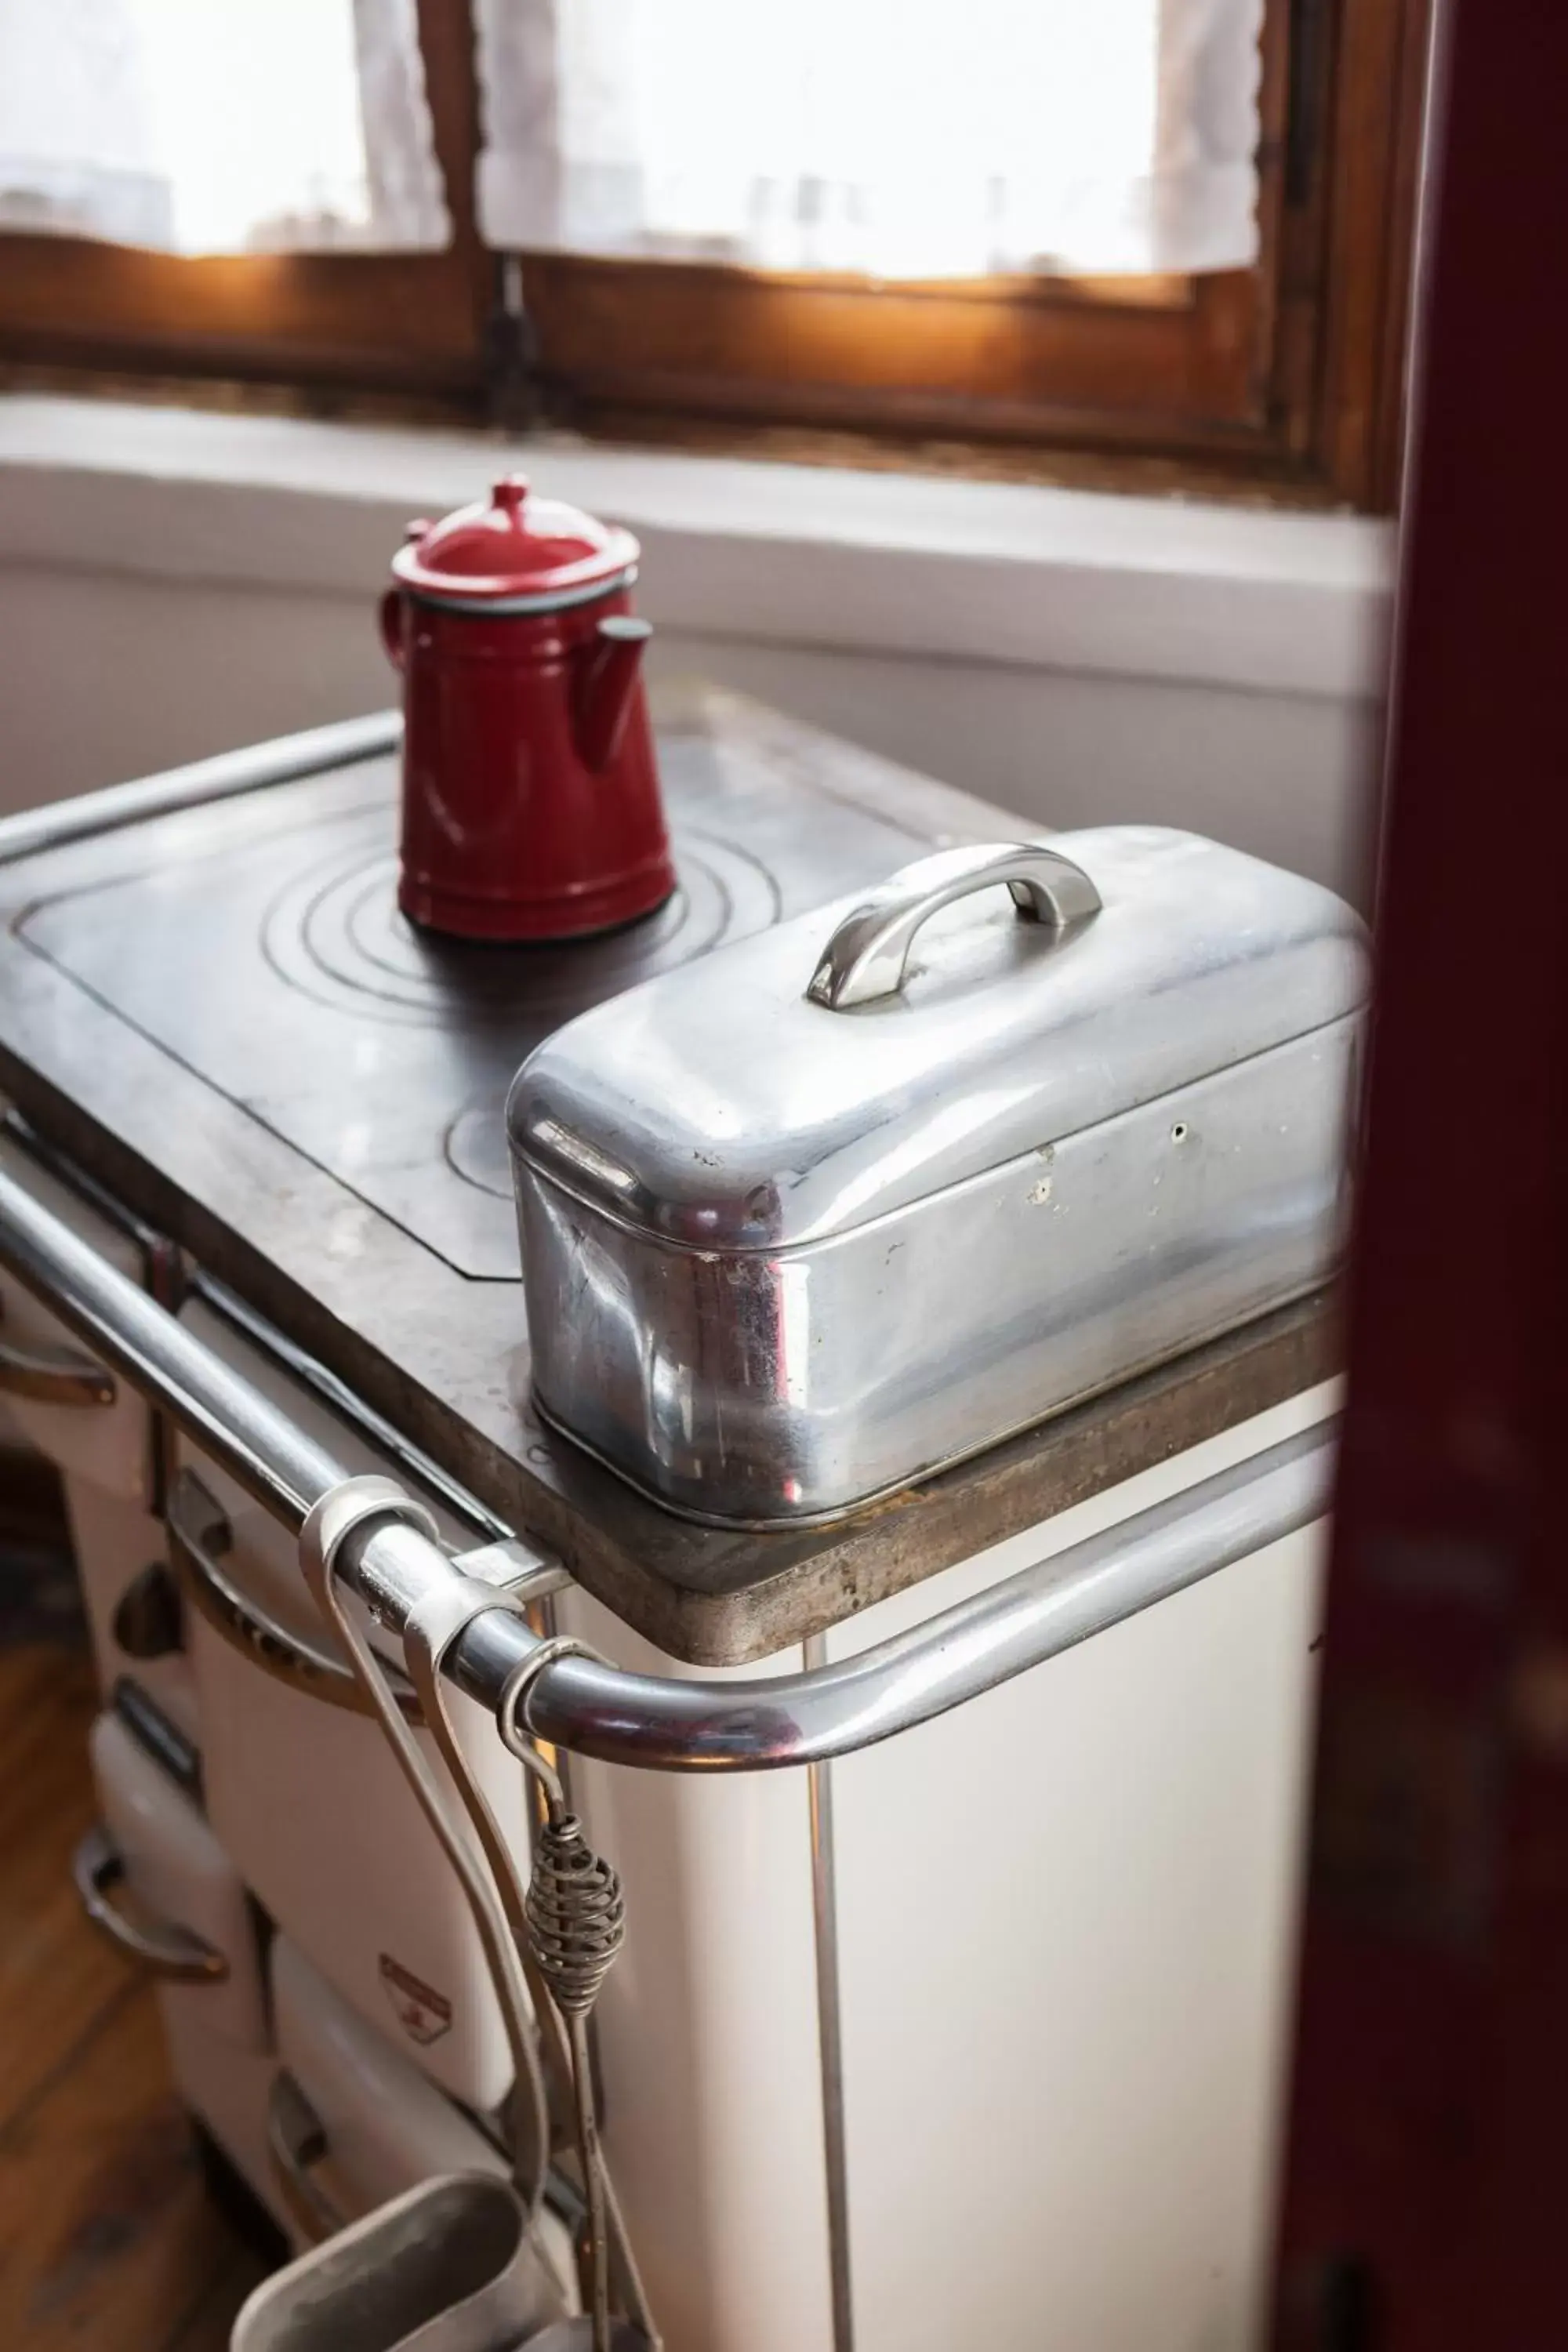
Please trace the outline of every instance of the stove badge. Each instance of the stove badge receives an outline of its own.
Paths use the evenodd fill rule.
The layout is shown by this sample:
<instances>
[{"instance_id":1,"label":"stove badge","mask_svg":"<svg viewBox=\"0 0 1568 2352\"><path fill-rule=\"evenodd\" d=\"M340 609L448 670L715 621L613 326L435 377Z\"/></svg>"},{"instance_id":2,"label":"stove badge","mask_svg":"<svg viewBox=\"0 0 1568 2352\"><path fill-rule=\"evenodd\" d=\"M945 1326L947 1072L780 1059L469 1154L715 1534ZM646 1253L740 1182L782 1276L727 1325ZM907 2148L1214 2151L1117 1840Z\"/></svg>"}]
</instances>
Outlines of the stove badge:
<instances>
[{"instance_id":1,"label":"stove badge","mask_svg":"<svg viewBox=\"0 0 1568 2352\"><path fill-rule=\"evenodd\" d=\"M450 2029L453 2014L451 2000L434 1990L384 1951L378 1956L378 1968L382 1984L400 2025L415 2042L424 2047L437 2041Z\"/></svg>"}]
</instances>

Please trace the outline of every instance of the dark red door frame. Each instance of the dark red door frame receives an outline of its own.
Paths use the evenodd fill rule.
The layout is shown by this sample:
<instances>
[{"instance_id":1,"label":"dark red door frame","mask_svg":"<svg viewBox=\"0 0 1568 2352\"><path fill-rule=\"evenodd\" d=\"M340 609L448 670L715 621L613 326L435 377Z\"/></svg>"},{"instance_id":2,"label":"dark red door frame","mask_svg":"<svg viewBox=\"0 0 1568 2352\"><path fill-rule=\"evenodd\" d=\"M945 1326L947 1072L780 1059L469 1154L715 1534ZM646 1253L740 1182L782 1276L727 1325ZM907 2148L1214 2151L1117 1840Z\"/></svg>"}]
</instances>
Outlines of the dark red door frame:
<instances>
[{"instance_id":1,"label":"dark red door frame","mask_svg":"<svg viewBox=\"0 0 1568 2352\"><path fill-rule=\"evenodd\" d=\"M1351 1318L1351 1389L1328 1596L1321 1723L1282 2224L1279 2343L1326 2352L1553 2352L1568 2344L1568 0L1449 0L1436 78L1413 443L1405 511L1380 909L1378 992Z\"/></svg>"}]
</instances>

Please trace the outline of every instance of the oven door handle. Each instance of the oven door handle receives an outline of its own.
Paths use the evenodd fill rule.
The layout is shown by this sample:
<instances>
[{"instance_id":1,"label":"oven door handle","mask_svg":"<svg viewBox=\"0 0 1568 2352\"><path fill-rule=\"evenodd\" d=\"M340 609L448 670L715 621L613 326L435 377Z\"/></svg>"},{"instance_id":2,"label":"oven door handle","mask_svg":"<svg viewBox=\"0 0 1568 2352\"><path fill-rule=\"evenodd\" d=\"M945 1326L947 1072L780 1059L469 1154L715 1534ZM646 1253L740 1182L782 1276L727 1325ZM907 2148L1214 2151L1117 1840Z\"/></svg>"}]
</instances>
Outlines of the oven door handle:
<instances>
[{"instance_id":1,"label":"oven door handle","mask_svg":"<svg viewBox=\"0 0 1568 2352\"><path fill-rule=\"evenodd\" d=\"M0 1339L0 1393L50 1405L77 1408L105 1407L116 1402L118 1386L111 1373L90 1357L68 1348L26 1347ZM0 1298L0 1320L4 1316L4 1300Z\"/></svg>"},{"instance_id":2,"label":"oven door handle","mask_svg":"<svg viewBox=\"0 0 1568 2352\"><path fill-rule=\"evenodd\" d=\"M88 1831L72 1857L72 1877L85 1915L106 1939L152 1974L167 1981L218 1983L229 1976L227 1958L189 1929L174 1922L133 1920L111 1901L111 1892L126 1876L126 1862L101 1822Z\"/></svg>"},{"instance_id":3,"label":"oven door handle","mask_svg":"<svg viewBox=\"0 0 1568 2352\"><path fill-rule=\"evenodd\" d=\"M346 2226L348 2219L323 2188L318 2171L330 2152L324 2125L293 2076L282 2067L274 2078L268 2104L267 2132L268 2152L279 2190L295 2222L311 2243L321 2243Z\"/></svg>"},{"instance_id":4,"label":"oven door handle","mask_svg":"<svg viewBox=\"0 0 1568 2352\"><path fill-rule=\"evenodd\" d=\"M226 1643L261 1670L323 1702L365 1715L373 1711L348 1664L282 1623L228 1574L221 1559L233 1546L228 1517L193 1470L186 1467L175 1478L166 1507L165 1523L186 1590L204 1619ZM404 1715L416 1725L423 1721L416 1696L400 1676L393 1675L394 1690Z\"/></svg>"}]
</instances>

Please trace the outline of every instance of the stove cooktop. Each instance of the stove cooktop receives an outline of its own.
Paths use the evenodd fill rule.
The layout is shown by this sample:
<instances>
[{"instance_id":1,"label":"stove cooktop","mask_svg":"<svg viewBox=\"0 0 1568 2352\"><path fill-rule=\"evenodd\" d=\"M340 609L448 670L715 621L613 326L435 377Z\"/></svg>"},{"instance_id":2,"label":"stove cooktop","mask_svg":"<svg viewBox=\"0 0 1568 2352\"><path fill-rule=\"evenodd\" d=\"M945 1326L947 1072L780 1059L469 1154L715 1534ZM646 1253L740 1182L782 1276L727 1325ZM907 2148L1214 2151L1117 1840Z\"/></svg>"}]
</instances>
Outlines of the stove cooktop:
<instances>
[{"instance_id":1,"label":"stove cooktop","mask_svg":"<svg viewBox=\"0 0 1568 2352\"><path fill-rule=\"evenodd\" d=\"M502 1108L512 1075L530 1049L574 1014L642 980L876 879L931 847L931 836L818 789L784 758L721 759L704 734L661 735L661 767L680 885L664 909L623 931L571 946L510 948L450 941L416 929L395 908L395 764L364 764L290 793L278 828L166 862L136 864L136 840L126 836L127 870L34 904L17 925L21 938L130 1024L468 1277L515 1281L520 1272Z\"/></svg>"},{"instance_id":2,"label":"stove cooktop","mask_svg":"<svg viewBox=\"0 0 1568 2352\"><path fill-rule=\"evenodd\" d=\"M569 1016L645 975L875 880L936 846L1030 831L1017 816L709 686L673 681L656 696L656 724L681 876L680 894L648 923L572 950L458 947L414 933L394 911L396 760L366 752L267 787L36 847L0 865L0 1083L41 1135L324 1365L507 1519L562 1556L588 1591L664 1651L709 1665L763 1659L1308 1385L1334 1364L1333 1319L1318 1301L1272 1318L835 1528L750 1534L704 1528L665 1514L542 1424L533 1411L500 1111L513 1069L534 1043Z\"/></svg>"}]
</instances>

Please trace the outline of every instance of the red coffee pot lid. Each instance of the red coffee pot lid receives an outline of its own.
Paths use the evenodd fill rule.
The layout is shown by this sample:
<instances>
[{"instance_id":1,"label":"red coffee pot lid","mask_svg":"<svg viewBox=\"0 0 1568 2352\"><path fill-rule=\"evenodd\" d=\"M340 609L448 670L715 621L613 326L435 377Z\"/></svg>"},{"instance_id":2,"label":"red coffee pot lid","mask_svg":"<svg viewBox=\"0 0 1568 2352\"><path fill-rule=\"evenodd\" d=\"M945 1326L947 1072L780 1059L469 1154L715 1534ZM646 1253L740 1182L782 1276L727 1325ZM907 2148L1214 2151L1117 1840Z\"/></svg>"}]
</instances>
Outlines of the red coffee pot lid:
<instances>
[{"instance_id":1,"label":"red coffee pot lid","mask_svg":"<svg viewBox=\"0 0 1568 2352\"><path fill-rule=\"evenodd\" d=\"M408 541L393 559L393 572L400 584L423 601L503 611L550 611L605 594L635 579L640 551L636 538L617 526L606 525L565 503L534 496L521 473L498 480L488 500L462 508L437 522L411 524Z\"/></svg>"}]
</instances>

